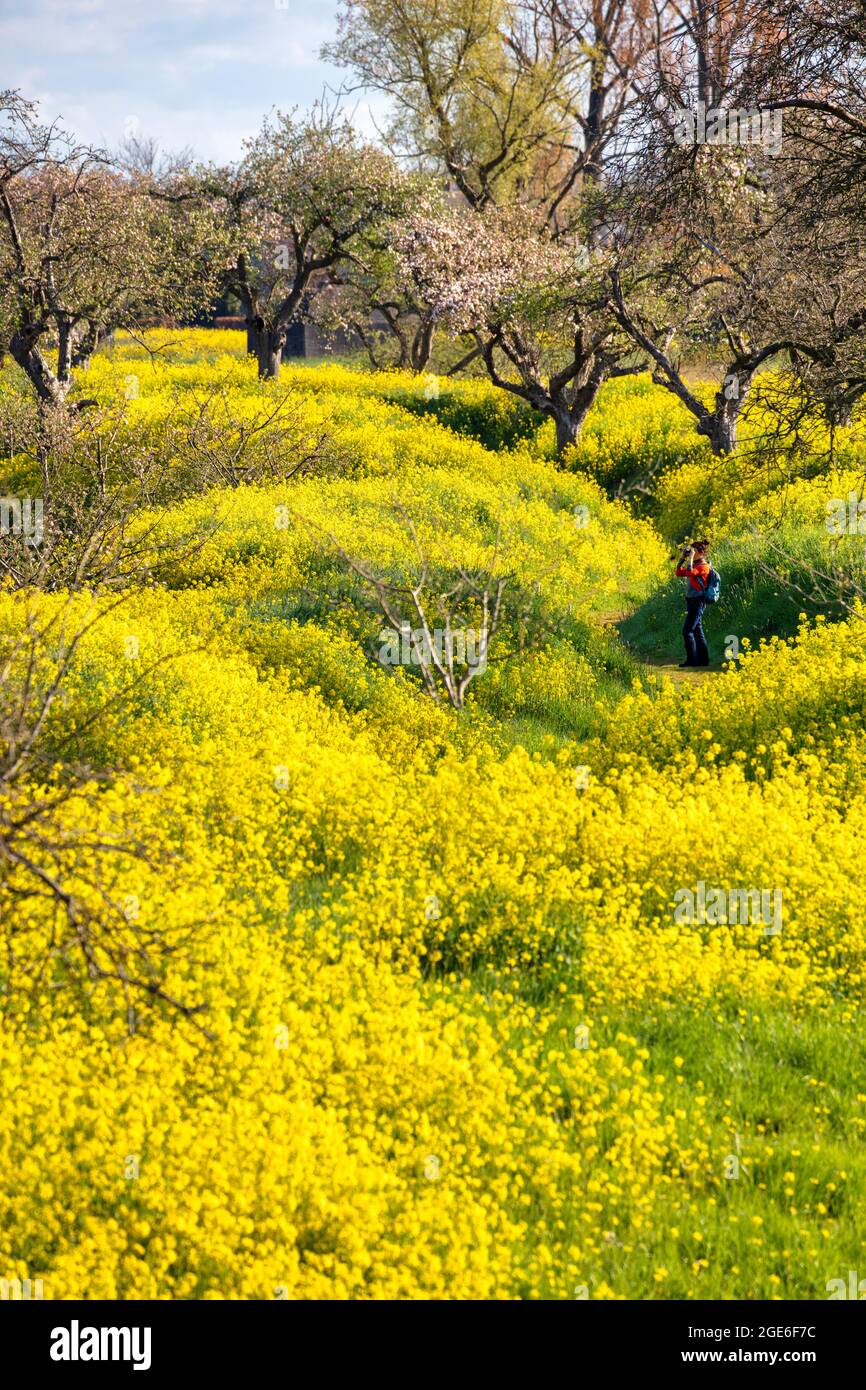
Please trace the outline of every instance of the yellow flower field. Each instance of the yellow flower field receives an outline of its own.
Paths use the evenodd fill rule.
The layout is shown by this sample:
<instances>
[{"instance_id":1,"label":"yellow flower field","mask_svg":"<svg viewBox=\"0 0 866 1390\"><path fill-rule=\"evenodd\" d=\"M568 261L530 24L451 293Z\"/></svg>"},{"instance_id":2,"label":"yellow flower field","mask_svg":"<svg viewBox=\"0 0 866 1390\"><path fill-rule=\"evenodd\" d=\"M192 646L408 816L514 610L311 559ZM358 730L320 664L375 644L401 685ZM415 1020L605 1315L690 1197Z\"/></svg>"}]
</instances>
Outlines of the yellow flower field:
<instances>
[{"instance_id":1,"label":"yellow flower field","mask_svg":"<svg viewBox=\"0 0 866 1390\"><path fill-rule=\"evenodd\" d=\"M15 797L50 807L37 867L65 877L83 920L111 920L91 949L106 978L75 970L50 900L30 890L27 866L5 863L0 977L5 1065L0 1076L0 1277L42 1279L49 1298L818 1298L857 1261L866 1221L866 1073L861 1058L866 956L862 868L866 821L866 628L858 608L838 623L806 617L791 637L745 645L740 660L695 688L660 681L626 651L611 623L657 596L669 574L665 525L609 499L607 459L672 455L660 495L661 518L688 514L688 480L708 466L667 396L644 380L604 392L576 456L563 471L485 382L451 383L436 397L409 375L363 373L338 364L288 366L279 386L258 384L237 333L177 329L161 359L128 342L94 359L85 388L104 401L125 399L128 440L158 439L167 419L219 382L236 420L251 419L271 392L291 390L303 431L328 434L329 456L303 477L194 491L176 471L141 523L160 548L153 581L124 596L0 593L0 643L11 683L28 680L20 634L55 617L88 627L44 730L55 763ZM507 617L461 712L425 693L411 665L388 669L375 656L381 626L359 569L406 578L421 552L437 576L503 567ZM699 886L770 894L774 912L725 923L676 912ZM165 966L155 998L121 988L110 962L135 959L142 933ZM804 525L821 523L830 480L795 482ZM714 502L718 533L736 539L760 509L754 490L739 515ZM524 645L515 596L537 606L541 637ZM60 762L71 742L88 776L65 794ZM47 639L35 659L44 679L54 658Z\"/></svg>"}]
</instances>

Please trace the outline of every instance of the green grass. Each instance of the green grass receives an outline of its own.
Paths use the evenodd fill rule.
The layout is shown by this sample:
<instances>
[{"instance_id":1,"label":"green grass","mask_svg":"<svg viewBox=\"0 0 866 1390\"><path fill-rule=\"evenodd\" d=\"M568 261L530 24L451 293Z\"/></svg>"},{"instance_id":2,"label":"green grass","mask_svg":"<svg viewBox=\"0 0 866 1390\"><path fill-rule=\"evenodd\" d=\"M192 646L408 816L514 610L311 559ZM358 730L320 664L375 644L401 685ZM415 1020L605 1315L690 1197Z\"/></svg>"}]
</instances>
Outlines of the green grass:
<instances>
[{"instance_id":1,"label":"green grass","mask_svg":"<svg viewBox=\"0 0 866 1390\"><path fill-rule=\"evenodd\" d=\"M842 1009L794 1023L784 1009L743 1010L722 1004L710 1014L679 1007L621 1018L615 1024L638 1038L651 1052L651 1066L676 1081L681 1107L692 1117L705 1097L707 1123L713 1137L711 1163L694 1205L669 1205L669 1225L656 1225L644 1247L610 1256L608 1277L637 1297L653 1297L653 1270L665 1266L671 1273L666 1296L689 1298L827 1298L827 1282L860 1265L866 1226L866 1148L863 1144L864 1108L863 1020ZM707 1257L710 1267L695 1274L693 1260Z\"/></svg>"},{"instance_id":2,"label":"green grass","mask_svg":"<svg viewBox=\"0 0 866 1390\"><path fill-rule=\"evenodd\" d=\"M704 1135L708 1151L686 1176L671 1155L664 1168L676 1182L659 1185L652 1218L640 1234L622 1239L616 1229L604 1233L601 1252L587 1256L583 1280L590 1297L602 1281L638 1300L660 1298L656 1271L665 1270L664 1298L697 1299L828 1299L828 1281L848 1278L849 1269L866 1278L863 1248L866 1237L866 1080L864 1013L840 1004L796 1021L783 1006L744 1007L740 1001L722 998L698 1008L673 1001L594 1017L587 1041L589 1049L613 1046L624 1034L649 1053L644 1067L685 1132ZM548 1029L550 1044L563 1049L575 1046L575 1029L586 1021L570 1002L563 1002ZM473 974L477 1008L498 988L514 989L514 978L500 978L488 967ZM574 988L574 961L563 953L560 978L571 996ZM549 1009L555 996L550 978L537 1002Z\"/></svg>"}]
</instances>

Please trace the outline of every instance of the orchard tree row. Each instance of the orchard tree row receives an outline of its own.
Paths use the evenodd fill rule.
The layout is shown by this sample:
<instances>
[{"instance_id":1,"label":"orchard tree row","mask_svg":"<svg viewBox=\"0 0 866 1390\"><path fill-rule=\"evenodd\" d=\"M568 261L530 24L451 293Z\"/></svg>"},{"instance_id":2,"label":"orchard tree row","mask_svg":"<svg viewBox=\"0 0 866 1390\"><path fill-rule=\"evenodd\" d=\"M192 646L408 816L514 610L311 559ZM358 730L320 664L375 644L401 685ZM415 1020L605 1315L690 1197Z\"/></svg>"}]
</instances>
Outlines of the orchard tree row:
<instances>
[{"instance_id":1,"label":"orchard tree row","mask_svg":"<svg viewBox=\"0 0 866 1390\"><path fill-rule=\"evenodd\" d=\"M305 316L358 335L375 363L427 371L436 340L453 339L455 372L470 365L554 423L559 452L575 440L601 385L612 376L646 370L685 405L716 454L735 451L739 418L761 367L778 367L777 411L783 425L816 410L832 423L847 419L866 389L866 16L859 0L442 0L344 0L338 34L325 53L348 73L347 86L387 95L391 119L376 144L358 137L335 105L323 103L308 115L274 113L231 166L202 165L190 155L162 159L143 141L112 154L83 146L18 92L0 93L0 348L22 368L44 409L80 410L89 403L75 392L75 372L107 334L167 316L188 320L226 294L241 304L261 377L276 378L290 323ZM694 394L687 368L698 357L717 373L713 400Z\"/></svg>"}]
</instances>

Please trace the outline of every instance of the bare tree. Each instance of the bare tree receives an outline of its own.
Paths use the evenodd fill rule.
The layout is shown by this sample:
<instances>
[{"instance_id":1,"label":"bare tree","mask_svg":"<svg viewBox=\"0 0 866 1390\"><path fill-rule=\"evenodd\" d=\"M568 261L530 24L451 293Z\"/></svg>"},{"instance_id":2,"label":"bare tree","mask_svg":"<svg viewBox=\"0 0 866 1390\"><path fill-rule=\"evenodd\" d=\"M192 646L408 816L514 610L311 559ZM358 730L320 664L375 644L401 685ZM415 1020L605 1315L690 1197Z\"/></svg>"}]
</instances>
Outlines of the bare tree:
<instances>
[{"instance_id":1,"label":"bare tree","mask_svg":"<svg viewBox=\"0 0 866 1390\"><path fill-rule=\"evenodd\" d=\"M3 1007L18 1007L24 994L37 1000L47 989L73 989L83 1001L99 985L119 994L132 1032L142 1005L164 1006L195 1021L203 1005L179 998L166 983L166 975L181 942L168 936L159 923L140 920L123 889L123 868L136 862L164 875L173 872L174 858L159 839L131 833L128 824L105 825L101 791L113 775L87 765L72 751L153 672L153 665L143 668L113 695L97 703L70 733L52 725L53 716L63 704L67 681L81 647L94 627L127 598L125 594L106 602L95 596L85 603L72 595L49 609L29 599L17 629L0 635L0 944L3 952Z\"/></svg>"},{"instance_id":2,"label":"bare tree","mask_svg":"<svg viewBox=\"0 0 866 1390\"><path fill-rule=\"evenodd\" d=\"M387 639L377 655L380 663L418 669L426 693L439 704L444 700L457 710L463 710L470 684L485 672L491 660L504 661L540 641L546 629L546 619L537 589L521 596L513 576L503 569L502 529L498 527L486 564L471 569L451 559L445 570L427 554L409 509L397 501L391 510L403 534L408 537L417 559L414 574L394 578L380 572L365 560L349 552L332 534L327 537L333 550L346 568L360 578L373 603L373 610L387 626L378 637ZM501 639L494 654L490 647L498 633ZM506 603L506 590L512 587L514 599Z\"/></svg>"},{"instance_id":3,"label":"bare tree","mask_svg":"<svg viewBox=\"0 0 866 1390\"><path fill-rule=\"evenodd\" d=\"M134 864L168 879L180 866L161 835L133 833L126 822L105 824L105 788L124 774L120 768L89 765L84 753L89 735L112 717L121 717L157 668L189 653L188 645L132 667L135 674L67 725L64 716L70 680L93 632L145 585L155 582L167 557L175 564L200 549L221 522L225 503L206 527L193 526L187 535L166 531L154 503L208 487L234 487L264 478L285 480L315 467L328 440L303 422L292 391L264 403L254 418L236 419L226 394L216 388L211 395L178 401L152 444L131 428L127 406L78 414L54 412L44 420L31 397L17 398L17 409L4 402L4 436L20 470L30 462L49 499L38 529L2 527L0 569L7 605L0 633L0 939L4 1001L17 1005L22 993L70 987L84 997L101 986L122 1002L132 1029L146 1004L169 1008L197 1023L202 1004L179 996L168 982L173 961L199 949L204 922L169 936L158 923L131 911L123 886L126 868ZM143 783L136 787L139 796L157 795Z\"/></svg>"},{"instance_id":4,"label":"bare tree","mask_svg":"<svg viewBox=\"0 0 866 1390\"><path fill-rule=\"evenodd\" d=\"M654 47L640 71L641 102L632 111L630 138L617 161L610 244L618 257L610 275L611 308L618 322L653 364L654 379L677 396L717 455L736 452L739 422L759 372L771 363L788 373L801 366L816 378L836 364L862 332L864 245L859 231L803 199L798 155L792 154L767 82L758 79L783 30L779 10L747 0L692 0L674 8L679 20ZM697 347L717 361L714 395L708 402L688 384L688 362Z\"/></svg>"},{"instance_id":5,"label":"bare tree","mask_svg":"<svg viewBox=\"0 0 866 1390\"><path fill-rule=\"evenodd\" d=\"M548 300L556 345L541 350L542 334L527 320L525 297L478 296L474 323L462 325L476 336L475 351L495 384L554 421L559 454L577 439L588 411L606 378L639 369L633 343L624 347L622 330L600 285L593 258L602 252L608 235L605 184L607 162L620 141L625 118L637 101L633 82L664 21L646 0L521 0L497 5L487 0L455 0L442 6L406 5L393 0L363 0L344 6L339 39L325 52L353 70L360 84L389 94L396 110L388 135L395 149L448 177L453 196L452 231L466 211L467 237L501 235L503 215L518 206L532 227L526 245L509 247L516 264L531 273L544 245L560 245L569 257L567 294L560 284ZM437 316L450 314L451 292L430 298L430 260L439 254L438 279L450 253L447 244L421 246L437 218L415 209L408 229L422 255L407 261L418 299ZM457 254L451 284L460 299L465 270Z\"/></svg>"}]
</instances>

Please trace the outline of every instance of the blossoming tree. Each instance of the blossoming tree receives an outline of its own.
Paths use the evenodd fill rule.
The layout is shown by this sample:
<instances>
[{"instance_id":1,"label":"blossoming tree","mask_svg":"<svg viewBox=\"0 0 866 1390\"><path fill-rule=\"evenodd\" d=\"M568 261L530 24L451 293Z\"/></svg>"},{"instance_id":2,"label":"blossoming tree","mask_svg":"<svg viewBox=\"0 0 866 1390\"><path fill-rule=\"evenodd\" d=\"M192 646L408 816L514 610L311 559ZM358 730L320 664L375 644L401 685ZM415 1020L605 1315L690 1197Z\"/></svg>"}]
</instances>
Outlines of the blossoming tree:
<instances>
[{"instance_id":1,"label":"blossoming tree","mask_svg":"<svg viewBox=\"0 0 866 1390\"><path fill-rule=\"evenodd\" d=\"M474 334L492 382L554 421L558 453L578 439L584 421L604 379L635 370L625 361L632 347L610 321L604 286L605 252L587 253L585 247L554 238L527 208L454 209L438 217L420 215L406 220L395 232L395 246L430 306L433 317L454 333Z\"/></svg>"},{"instance_id":2,"label":"blossoming tree","mask_svg":"<svg viewBox=\"0 0 866 1390\"><path fill-rule=\"evenodd\" d=\"M446 178L453 200L438 229L430 217L417 217L398 237L408 271L423 297L426 291L435 317L456 332L472 333L492 381L554 420L559 452L578 437L585 416L606 376L627 370L621 328L612 314L600 272L605 258L605 165L617 147L624 117L637 102L632 81L657 33L665 27L669 7L636 0L614 5L588 0L449 0L436 6L392 0L346 0L338 38L327 54L354 71L360 84L388 95L394 115L387 132L395 150Z\"/></svg>"}]
</instances>

